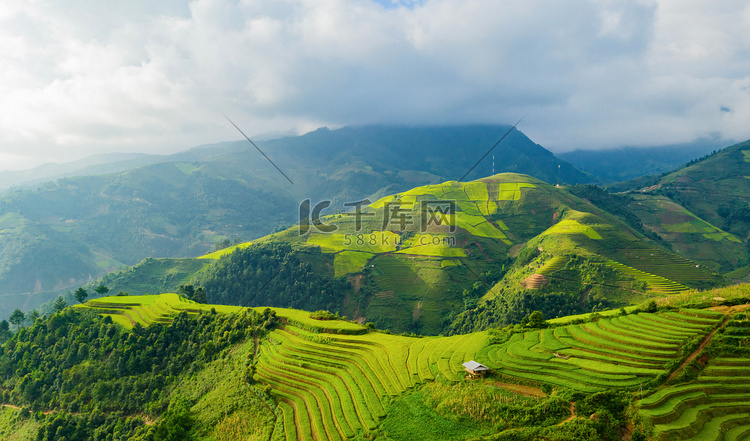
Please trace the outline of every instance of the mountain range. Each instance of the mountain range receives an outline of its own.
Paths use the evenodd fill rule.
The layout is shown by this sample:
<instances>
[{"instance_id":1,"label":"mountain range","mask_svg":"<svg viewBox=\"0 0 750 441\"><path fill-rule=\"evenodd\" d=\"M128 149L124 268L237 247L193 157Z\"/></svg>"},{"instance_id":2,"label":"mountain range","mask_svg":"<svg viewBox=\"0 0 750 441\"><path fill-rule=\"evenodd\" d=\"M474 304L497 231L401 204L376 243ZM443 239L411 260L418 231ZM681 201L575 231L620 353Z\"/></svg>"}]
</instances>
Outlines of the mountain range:
<instances>
[{"instance_id":1,"label":"mountain range","mask_svg":"<svg viewBox=\"0 0 750 441\"><path fill-rule=\"evenodd\" d=\"M517 321L547 300L543 309L550 317L631 303L655 292L716 286L748 276L747 222L742 206L746 146L739 144L662 175L611 186L612 194L590 184L598 179L563 162L513 128L499 146L472 168L510 127L472 126L417 128L370 126L319 130L303 135L258 143L284 174L279 173L247 142L225 143L193 149L121 172L65 178L36 186L16 188L0 197L1 256L0 272L7 315L15 308L31 309L85 283L98 283L102 273L132 267L101 279L114 289L139 293L175 292L181 284L213 285L212 302L330 309L383 326L389 320L395 330L433 333L452 332ZM389 249L376 253L330 246L313 231L305 241L295 234L302 201L309 200L312 208L321 201L331 201L323 214L343 217L348 204L366 199L381 205L369 214L384 219L386 201L401 198L404 194L419 204L424 198L454 202L464 223L449 253L464 253L456 259ZM223 260L195 259L227 241L239 243L257 242L263 246L247 248L254 261L265 253L279 271L290 271L276 245L288 246L301 268L307 263L316 269L312 286L330 286L326 296L274 301L262 295L248 300L249 292L221 295L232 290L218 281ZM715 210L688 197L701 192L714 169L721 169L723 181L734 179L738 197L714 197ZM408 230L398 232L402 244L441 234ZM242 280L242 285L260 287L261 270L258 278ZM606 278L606 283L591 283L592 274ZM382 225L367 225L372 231L386 232ZM278 290L292 289L278 284L286 277L271 283ZM353 291L334 281L348 279ZM398 279L401 292L388 288ZM232 271L247 274L249 269L233 267ZM475 319L477 307L483 311L483 318ZM483 178L494 171L507 173Z\"/></svg>"},{"instance_id":2,"label":"mountain range","mask_svg":"<svg viewBox=\"0 0 750 441\"><path fill-rule=\"evenodd\" d=\"M90 164L65 178L33 185L13 187L0 196L0 294L5 300L0 315L8 315L14 308L31 309L69 289L121 267L135 264L148 257L182 257L202 255L223 239L251 240L297 222L299 203L305 199L330 200L336 205L369 197L374 198L415 186L461 178L511 127L479 125L429 128L386 127L349 127L337 130L320 129L305 135L262 142L258 144L295 184L290 184L246 141L205 146L166 157L132 157L105 164ZM493 150L496 171L521 171L551 182L590 182L593 177L560 160L515 129ZM491 156L477 166L467 178L469 180L492 172ZM127 167L149 162L136 168Z\"/></svg>"}]
</instances>

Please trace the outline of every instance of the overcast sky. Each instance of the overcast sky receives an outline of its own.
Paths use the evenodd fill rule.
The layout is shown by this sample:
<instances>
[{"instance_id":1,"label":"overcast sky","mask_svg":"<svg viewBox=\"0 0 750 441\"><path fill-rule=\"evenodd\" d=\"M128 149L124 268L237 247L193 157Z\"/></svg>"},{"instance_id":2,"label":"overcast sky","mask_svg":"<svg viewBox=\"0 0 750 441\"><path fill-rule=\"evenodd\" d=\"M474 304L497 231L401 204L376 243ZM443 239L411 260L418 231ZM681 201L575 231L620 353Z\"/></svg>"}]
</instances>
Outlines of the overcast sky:
<instances>
[{"instance_id":1,"label":"overcast sky","mask_svg":"<svg viewBox=\"0 0 750 441\"><path fill-rule=\"evenodd\" d=\"M551 151L679 143L709 136L738 140L750 139L750 4L745 0L564 0L377 0L132 0L124 1L76 0L58 1L0 1L0 169L23 168L49 161L64 161L106 151L171 152L204 143L238 139L238 134L220 114L224 112L249 134L302 133L321 126L380 123L414 124L481 123L513 123L527 113L519 129Z\"/></svg>"}]
</instances>

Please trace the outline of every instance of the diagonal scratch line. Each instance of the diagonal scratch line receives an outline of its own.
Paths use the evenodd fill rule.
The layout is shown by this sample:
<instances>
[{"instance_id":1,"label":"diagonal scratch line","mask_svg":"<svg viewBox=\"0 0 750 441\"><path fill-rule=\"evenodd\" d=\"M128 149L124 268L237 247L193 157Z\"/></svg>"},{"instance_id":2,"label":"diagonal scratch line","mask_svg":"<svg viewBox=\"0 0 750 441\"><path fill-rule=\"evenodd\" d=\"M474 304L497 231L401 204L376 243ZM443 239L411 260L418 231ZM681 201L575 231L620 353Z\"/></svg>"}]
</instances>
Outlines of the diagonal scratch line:
<instances>
[{"instance_id":1,"label":"diagonal scratch line","mask_svg":"<svg viewBox=\"0 0 750 441\"><path fill-rule=\"evenodd\" d=\"M251 297L244 302L248 307L250 303L250 302L260 294L270 283L273 280L278 276L288 263L288 260L286 260L275 274L269 278L261 288Z\"/></svg>"},{"instance_id":2,"label":"diagonal scratch line","mask_svg":"<svg viewBox=\"0 0 750 441\"><path fill-rule=\"evenodd\" d=\"M489 293L494 288L491 286L467 264L465 260L459 257L458 259L474 276L477 280L487 287ZM497 296L499 297L509 306L508 302L502 294L498 293Z\"/></svg>"},{"instance_id":3,"label":"diagonal scratch line","mask_svg":"<svg viewBox=\"0 0 750 441\"><path fill-rule=\"evenodd\" d=\"M222 113L223 116L243 135L263 156L266 159L294 186L294 182L275 164L257 145L238 127L226 114Z\"/></svg>"},{"instance_id":4,"label":"diagonal scratch line","mask_svg":"<svg viewBox=\"0 0 750 441\"><path fill-rule=\"evenodd\" d=\"M490 148L463 176L457 181L461 183L465 177L488 155L494 148L502 142L507 135L511 133L513 129L517 127L525 117L527 115L524 115Z\"/></svg>"}]
</instances>

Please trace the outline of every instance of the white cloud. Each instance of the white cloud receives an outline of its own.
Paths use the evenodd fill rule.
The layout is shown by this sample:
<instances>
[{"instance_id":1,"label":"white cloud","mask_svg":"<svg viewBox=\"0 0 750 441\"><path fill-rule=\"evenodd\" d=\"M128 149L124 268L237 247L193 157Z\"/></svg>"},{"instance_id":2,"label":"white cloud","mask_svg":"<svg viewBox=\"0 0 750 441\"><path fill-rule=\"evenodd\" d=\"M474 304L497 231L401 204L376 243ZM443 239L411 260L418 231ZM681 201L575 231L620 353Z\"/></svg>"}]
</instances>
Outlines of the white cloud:
<instances>
[{"instance_id":1,"label":"white cloud","mask_svg":"<svg viewBox=\"0 0 750 441\"><path fill-rule=\"evenodd\" d=\"M529 112L521 128L536 141L552 149L683 142L717 132L729 139L750 138L750 47L750 7L741 1L653 0L573 0L566 2L531 0L433 0L400 2L363 0L211 0L148 2L56 2L40 0L0 6L0 170L21 162L20 156L62 160L108 150L167 151L238 137L220 114L223 110L250 134L366 123L416 123L512 122Z\"/></svg>"}]
</instances>

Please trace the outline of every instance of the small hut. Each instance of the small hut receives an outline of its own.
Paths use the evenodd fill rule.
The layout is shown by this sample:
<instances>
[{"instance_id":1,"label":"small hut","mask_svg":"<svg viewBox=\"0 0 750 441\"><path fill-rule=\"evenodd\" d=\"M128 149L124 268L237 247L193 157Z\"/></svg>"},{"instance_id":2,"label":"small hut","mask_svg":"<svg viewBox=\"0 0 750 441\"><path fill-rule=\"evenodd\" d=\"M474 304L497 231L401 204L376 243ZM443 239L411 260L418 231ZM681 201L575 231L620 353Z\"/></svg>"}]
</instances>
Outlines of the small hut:
<instances>
[{"instance_id":1,"label":"small hut","mask_svg":"<svg viewBox=\"0 0 750 441\"><path fill-rule=\"evenodd\" d=\"M470 375L473 378L483 377L489 370L489 368L473 360L471 360L462 364L465 368L465 369Z\"/></svg>"}]
</instances>

